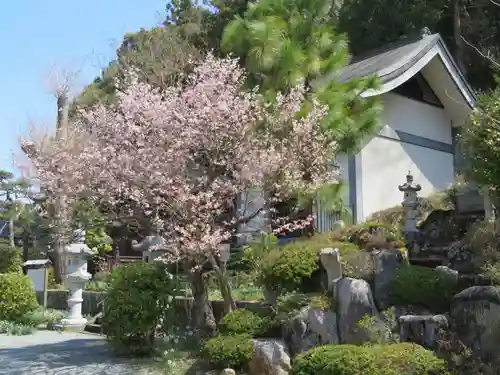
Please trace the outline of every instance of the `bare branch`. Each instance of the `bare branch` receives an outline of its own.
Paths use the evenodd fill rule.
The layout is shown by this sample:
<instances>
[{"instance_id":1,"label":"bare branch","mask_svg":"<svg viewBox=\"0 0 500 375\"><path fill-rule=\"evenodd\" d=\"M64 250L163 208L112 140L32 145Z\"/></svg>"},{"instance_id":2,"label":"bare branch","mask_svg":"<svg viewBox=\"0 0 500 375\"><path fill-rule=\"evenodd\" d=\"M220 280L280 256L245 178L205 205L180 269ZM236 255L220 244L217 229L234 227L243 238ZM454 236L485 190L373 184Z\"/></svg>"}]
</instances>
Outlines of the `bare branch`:
<instances>
[{"instance_id":1,"label":"bare branch","mask_svg":"<svg viewBox=\"0 0 500 375\"><path fill-rule=\"evenodd\" d=\"M480 48L478 48L469 42L462 36L461 37L461 38L467 45L473 49L482 57L490 62L494 67L499 68L500 68L500 64L493 59L492 57L485 54L478 49ZM489 0L491 1L493 0Z\"/></svg>"},{"instance_id":2,"label":"bare branch","mask_svg":"<svg viewBox=\"0 0 500 375\"><path fill-rule=\"evenodd\" d=\"M495 5L496 6L500 7L500 2L495 1L493 0L489 0L491 4Z\"/></svg>"},{"instance_id":3,"label":"bare branch","mask_svg":"<svg viewBox=\"0 0 500 375\"><path fill-rule=\"evenodd\" d=\"M45 84L48 90L57 98L65 97L70 98L74 94L75 94L77 78L78 78L81 71L82 67L77 69L63 68L58 68L54 65L53 65L46 77Z\"/></svg>"}]
</instances>

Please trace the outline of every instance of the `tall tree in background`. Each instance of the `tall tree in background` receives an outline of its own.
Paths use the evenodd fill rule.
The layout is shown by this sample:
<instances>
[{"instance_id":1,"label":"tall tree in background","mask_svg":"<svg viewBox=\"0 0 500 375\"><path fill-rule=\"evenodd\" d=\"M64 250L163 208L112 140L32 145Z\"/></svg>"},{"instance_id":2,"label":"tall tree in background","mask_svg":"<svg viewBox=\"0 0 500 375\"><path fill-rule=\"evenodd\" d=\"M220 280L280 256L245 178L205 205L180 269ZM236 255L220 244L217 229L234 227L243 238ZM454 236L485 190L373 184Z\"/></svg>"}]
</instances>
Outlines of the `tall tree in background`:
<instances>
[{"instance_id":1,"label":"tall tree in background","mask_svg":"<svg viewBox=\"0 0 500 375\"><path fill-rule=\"evenodd\" d=\"M496 85L493 78L494 68L488 58L497 58L500 54L500 26L497 21L500 17L500 8L497 2L490 0L414 0L410 1L394 0L344 0L339 17L339 30L348 34L351 44L351 49L354 54L360 54L370 49L377 48L406 36L416 34L424 27L429 27L432 32L439 32L443 37L458 63L473 85L479 89L487 89Z\"/></svg>"},{"instance_id":2,"label":"tall tree in background","mask_svg":"<svg viewBox=\"0 0 500 375\"><path fill-rule=\"evenodd\" d=\"M321 127L325 135L336 142L338 148L331 151L333 156L340 152L355 153L362 139L376 129L381 108L376 98L363 99L358 95L365 90L375 87L377 83L375 79L353 80L349 82L337 82L334 73L348 64L348 44L344 35L335 33L337 5L333 0L263 0L249 4L243 15L236 15L224 30L221 47L223 51L240 57L241 63L250 73L246 88L250 89L257 85L268 101L274 99L277 92L286 92L299 82L305 82L310 100L317 100L327 107L328 111L322 120ZM297 197L276 209L283 215L289 215L291 211L297 211L306 215L312 213L314 200ZM323 189L315 199L321 201L321 206L333 210L337 210L341 191L337 183L330 188ZM308 106L306 102L302 113L308 113Z\"/></svg>"},{"instance_id":3,"label":"tall tree in background","mask_svg":"<svg viewBox=\"0 0 500 375\"><path fill-rule=\"evenodd\" d=\"M380 107L375 99L360 99L359 93L376 85L376 79L356 80L346 83L337 82L333 74L347 64L348 60L347 42L344 36L335 34L335 20L332 14L335 4L332 0L318 0L314 1L300 0L265 0L250 4L243 17L237 16L225 28L222 43L223 51L234 54L241 58L243 66L249 71L249 88L258 85L262 92L272 98L276 92L285 92L302 80L310 90L311 96L323 103L330 109L322 124L324 131L339 142L341 151L353 151L361 139L376 128Z\"/></svg>"},{"instance_id":4,"label":"tall tree in background","mask_svg":"<svg viewBox=\"0 0 500 375\"><path fill-rule=\"evenodd\" d=\"M3 198L0 204L0 216L5 222L4 227L8 225L9 243L11 248L16 248L16 243L15 239L16 233L16 222L23 214L27 202L23 202L22 199L28 199L30 186L27 180L23 179L16 179L12 173L7 171L0 171L0 198ZM0 228L0 233L4 233L4 228Z\"/></svg>"}]
</instances>

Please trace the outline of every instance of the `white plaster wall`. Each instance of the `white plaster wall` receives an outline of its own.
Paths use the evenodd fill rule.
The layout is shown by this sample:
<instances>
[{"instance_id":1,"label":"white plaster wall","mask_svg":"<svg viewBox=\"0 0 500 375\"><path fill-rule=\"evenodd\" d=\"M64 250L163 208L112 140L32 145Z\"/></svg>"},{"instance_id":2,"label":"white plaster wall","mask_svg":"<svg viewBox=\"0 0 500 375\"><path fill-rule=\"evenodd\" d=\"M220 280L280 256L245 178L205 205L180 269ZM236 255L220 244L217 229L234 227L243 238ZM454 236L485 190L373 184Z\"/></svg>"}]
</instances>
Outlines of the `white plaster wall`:
<instances>
[{"instance_id":1,"label":"white plaster wall","mask_svg":"<svg viewBox=\"0 0 500 375\"><path fill-rule=\"evenodd\" d=\"M406 174L411 171L415 181L422 186L421 196L427 196L434 192L449 187L455 180L454 172L453 155L443 152L381 137L375 137L369 140L356 158L357 170L358 205L357 209L358 221L363 221L376 211L399 205L404 197L397 187L405 181ZM390 137L396 137L395 129L408 133L451 144L451 123L444 110L393 94L387 94L382 97L384 104L384 112L383 116L384 126L380 133Z\"/></svg>"},{"instance_id":2,"label":"white plaster wall","mask_svg":"<svg viewBox=\"0 0 500 375\"><path fill-rule=\"evenodd\" d=\"M444 110L444 109L404 97L400 95L391 93L386 93L381 98L384 108L382 119L383 124L390 126L393 130L399 130L419 136L450 144L452 143L451 124L451 120Z\"/></svg>"}]
</instances>

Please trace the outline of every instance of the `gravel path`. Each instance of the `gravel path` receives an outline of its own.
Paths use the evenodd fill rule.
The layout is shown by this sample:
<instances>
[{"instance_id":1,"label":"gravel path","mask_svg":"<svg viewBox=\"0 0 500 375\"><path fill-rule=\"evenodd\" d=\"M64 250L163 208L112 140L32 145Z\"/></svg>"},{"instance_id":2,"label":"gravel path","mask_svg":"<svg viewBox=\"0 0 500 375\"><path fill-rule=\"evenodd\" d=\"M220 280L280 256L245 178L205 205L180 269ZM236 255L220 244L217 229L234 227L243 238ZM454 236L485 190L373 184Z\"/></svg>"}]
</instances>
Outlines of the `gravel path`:
<instances>
[{"instance_id":1,"label":"gravel path","mask_svg":"<svg viewBox=\"0 0 500 375\"><path fill-rule=\"evenodd\" d=\"M133 363L129 360L113 357L106 345L104 338L98 335L68 332L38 331L34 334L27 336L12 336L0 335L0 374L19 375L25 374L30 375L44 374L51 375L89 375L93 374L102 375L131 375L154 374L146 370L144 365Z\"/></svg>"}]
</instances>

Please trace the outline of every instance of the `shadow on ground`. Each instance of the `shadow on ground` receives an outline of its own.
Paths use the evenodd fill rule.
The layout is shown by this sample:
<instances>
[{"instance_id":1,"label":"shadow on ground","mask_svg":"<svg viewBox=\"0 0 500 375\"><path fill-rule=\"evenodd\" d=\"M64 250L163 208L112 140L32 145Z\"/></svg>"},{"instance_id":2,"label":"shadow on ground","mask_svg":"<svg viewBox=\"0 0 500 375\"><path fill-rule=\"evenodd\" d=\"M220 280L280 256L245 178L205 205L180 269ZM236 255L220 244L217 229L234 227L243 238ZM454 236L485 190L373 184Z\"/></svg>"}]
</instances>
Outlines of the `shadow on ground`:
<instances>
[{"instance_id":1,"label":"shadow on ground","mask_svg":"<svg viewBox=\"0 0 500 375\"><path fill-rule=\"evenodd\" d=\"M145 363L134 362L129 359L113 356L106 344L105 340L92 337L82 337L71 339L62 339L57 342L40 343L26 342L18 343L10 336L0 336L0 374L18 375L25 374L72 375L89 375L94 374L99 375L118 374L122 375L148 373L141 371ZM14 341L12 345L8 345L10 341Z\"/></svg>"}]
</instances>

